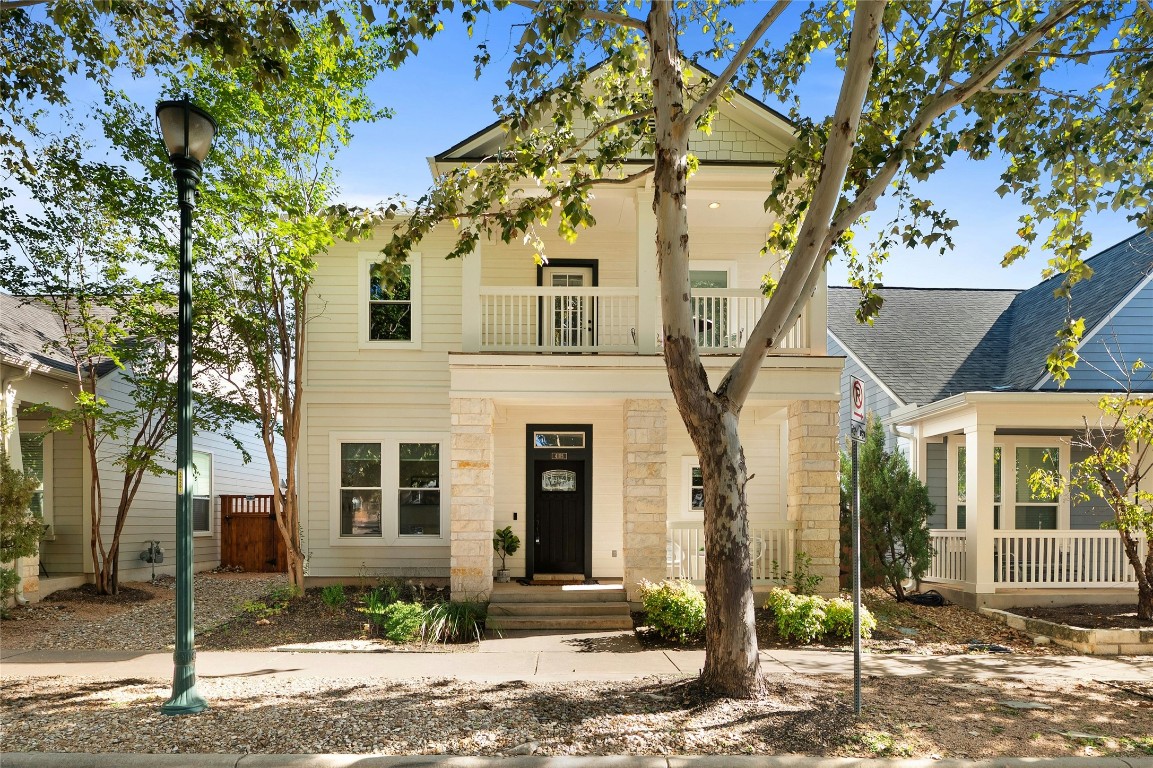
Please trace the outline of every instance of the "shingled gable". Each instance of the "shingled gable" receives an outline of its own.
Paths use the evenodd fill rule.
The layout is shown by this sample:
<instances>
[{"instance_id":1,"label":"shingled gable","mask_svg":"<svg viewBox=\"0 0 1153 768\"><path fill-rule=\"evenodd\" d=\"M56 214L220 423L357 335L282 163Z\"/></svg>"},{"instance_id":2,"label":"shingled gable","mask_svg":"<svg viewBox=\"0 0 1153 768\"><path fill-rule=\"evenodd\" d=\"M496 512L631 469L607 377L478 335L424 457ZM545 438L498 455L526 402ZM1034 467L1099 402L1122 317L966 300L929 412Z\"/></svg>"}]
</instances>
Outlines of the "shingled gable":
<instances>
[{"instance_id":1,"label":"shingled gable","mask_svg":"<svg viewBox=\"0 0 1153 768\"><path fill-rule=\"evenodd\" d=\"M1045 379L1045 359L1055 342L1055 333L1064 321L1067 305L1052 294L1061 279L1056 276L1025 291L965 289L881 288L885 306L872 326L858 324L854 318L860 292L848 287L829 287L828 329L835 339L906 403L925 404L967 391L1023 391L1033 389ZM1087 333L1092 331L1153 272L1153 233L1140 233L1086 260L1095 275L1073 287L1071 313L1085 318Z\"/></svg>"},{"instance_id":2,"label":"shingled gable","mask_svg":"<svg viewBox=\"0 0 1153 768\"><path fill-rule=\"evenodd\" d=\"M690 148L698 157L703 165L776 165L793 140L793 125L784 115L743 92L737 90L730 101L720 101L711 136L694 130L690 138ZM465 162L474 162L497 155L507 136L499 119L428 160L434 176L445 167ZM696 64L685 62L697 77L716 79L714 74ZM602 65L596 65L589 72L594 72ZM634 159L641 161L646 159L638 156Z\"/></svg>"}]
</instances>

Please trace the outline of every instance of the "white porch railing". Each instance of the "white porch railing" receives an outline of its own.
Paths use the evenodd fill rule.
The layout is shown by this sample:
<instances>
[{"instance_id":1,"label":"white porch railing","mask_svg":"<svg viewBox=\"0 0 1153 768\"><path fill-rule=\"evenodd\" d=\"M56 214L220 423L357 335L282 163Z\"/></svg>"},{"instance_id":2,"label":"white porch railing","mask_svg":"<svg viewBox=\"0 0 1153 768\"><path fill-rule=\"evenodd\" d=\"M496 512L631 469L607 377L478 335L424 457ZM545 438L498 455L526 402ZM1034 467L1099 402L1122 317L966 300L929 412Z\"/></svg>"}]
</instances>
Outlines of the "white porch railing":
<instances>
[{"instance_id":1,"label":"white porch railing","mask_svg":"<svg viewBox=\"0 0 1153 768\"><path fill-rule=\"evenodd\" d=\"M639 288L480 286L479 291L479 348L480 352L549 352L566 353L599 352L637 353L640 349L639 336L644 326L659 336L659 319L646 318L647 324L639 321ZM767 301L758 291L739 289L695 289L691 301L691 309L698 331L698 343L703 353L736 352L744 346ZM806 350L810 346L807 312L777 347L782 350Z\"/></svg>"},{"instance_id":2,"label":"white porch railing","mask_svg":"<svg viewBox=\"0 0 1153 768\"><path fill-rule=\"evenodd\" d=\"M691 304L692 314L698 329L698 344L702 351L735 350L743 347L750 333L759 319L768 301L759 291L736 289L692 289ZM808 344L807 312L800 319L778 346L779 349L807 349Z\"/></svg>"},{"instance_id":3,"label":"white porch railing","mask_svg":"<svg viewBox=\"0 0 1153 768\"><path fill-rule=\"evenodd\" d=\"M1044 531L996 531L990 544L993 556L993 582L999 586L1055 588L1108 588L1131 587L1136 583L1135 574L1126 557L1119 533L1109 530L1048 530ZM924 580L938 582L971 582L967 572L967 532L963 530L932 530L931 542L935 552ZM1142 540L1140 546L1141 557L1145 556L1148 543Z\"/></svg>"},{"instance_id":4,"label":"white porch railing","mask_svg":"<svg viewBox=\"0 0 1153 768\"><path fill-rule=\"evenodd\" d=\"M754 584L780 583L779 572L790 571L794 568L795 541L795 528L787 522L770 526L758 525L750 526L751 553ZM705 577L704 534L703 523L695 522L674 522L669 524L666 551L667 576L677 578L684 578L703 584Z\"/></svg>"},{"instance_id":5,"label":"white porch railing","mask_svg":"<svg viewBox=\"0 0 1153 768\"><path fill-rule=\"evenodd\" d=\"M1125 555L1120 535L1116 531L1102 530L1081 531L1027 531L997 532L993 539L994 583L1016 586L1059 587L1118 587L1133 586L1136 582L1135 574ZM1140 544L1143 557L1146 542Z\"/></svg>"},{"instance_id":6,"label":"white porch railing","mask_svg":"<svg viewBox=\"0 0 1153 768\"><path fill-rule=\"evenodd\" d=\"M929 569L923 579L941 582L964 582L966 578L966 530L933 530L930 534L931 542L934 552Z\"/></svg>"}]
</instances>

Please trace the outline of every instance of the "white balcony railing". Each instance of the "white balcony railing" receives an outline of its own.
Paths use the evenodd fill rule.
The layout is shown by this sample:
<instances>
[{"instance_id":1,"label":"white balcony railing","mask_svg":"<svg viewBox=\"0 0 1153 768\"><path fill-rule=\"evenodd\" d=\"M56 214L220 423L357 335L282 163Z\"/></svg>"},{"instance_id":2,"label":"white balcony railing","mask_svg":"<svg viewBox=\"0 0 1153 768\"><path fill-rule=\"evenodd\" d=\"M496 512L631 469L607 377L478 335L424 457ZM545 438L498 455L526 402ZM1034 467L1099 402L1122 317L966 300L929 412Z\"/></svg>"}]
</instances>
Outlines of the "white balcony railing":
<instances>
[{"instance_id":1,"label":"white balcony railing","mask_svg":"<svg viewBox=\"0 0 1153 768\"><path fill-rule=\"evenodd\" d=\"M481 286L479 290L478 349L465 351L498 352L546 352L569 353L598 352L636 353L641 349L641 333L652 333L659 338L659 318L639 317L640 296L638 288L574 287L517 287ZM737 289L699 289L691 297L694 321L698 330L698 343L703 353L735 352L743 347L767 301L758 291ZM783 350L805 350L810 346L807 316L803 317L777 347Z\"/></svg>"},{"instance_id":2,"label":"white balcony railing","mask_svg":"<svg viewBox=\"0 0 1153 768\"><path fill-rule=\"evenodd\" d=\"M796 529L791 524L783 523L775 525L750 525L750 551L752 562L754 584L780 584L782 573L793 569L794 565ZM702 522L675 522L669 524L666 551L667 576L678 578L684 578L703 584L705 577L704 533Z\"/></svg>"},{"instance_id":3,"label":"white balcony railing","mask_svg":"<svg viewBox=\"0 0 1153 768\"><path fill-rule=\"evenodd\" d=\"M990 543L993 557L993 583L1007 587L1071 588L1115 588L1136 586L1136 576L1126 556L1119 533L1109 530L1047 530L1043 531L996 531ZM931 542L935 552L924 580L936 582L972 582L967 573L967 532L963 530L932 530ZM1141 557L1145 556L1147 541L1139 542Z\"/></svg>"}]
</instances>

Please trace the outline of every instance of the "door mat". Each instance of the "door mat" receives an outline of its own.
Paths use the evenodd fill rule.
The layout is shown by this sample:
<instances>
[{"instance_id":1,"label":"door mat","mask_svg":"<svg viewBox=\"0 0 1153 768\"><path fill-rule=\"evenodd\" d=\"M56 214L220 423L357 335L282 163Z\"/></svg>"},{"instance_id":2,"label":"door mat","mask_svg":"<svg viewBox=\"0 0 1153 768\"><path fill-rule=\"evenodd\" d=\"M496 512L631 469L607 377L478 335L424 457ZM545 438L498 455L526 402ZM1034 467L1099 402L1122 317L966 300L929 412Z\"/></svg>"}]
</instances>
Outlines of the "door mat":
<instances>
[{"instance_id":1,"label":"door mat","mask_svg":"<svg viewBox=\"0 0 1153 768\"><path fill-rule=\"evenodd\" d=\"M587 585L597 585L600 583L596 580L540 580L536 579L530 580L521 578L514 580L519 584L525 586L564 586Z\"/></svg>"}]
</instances>

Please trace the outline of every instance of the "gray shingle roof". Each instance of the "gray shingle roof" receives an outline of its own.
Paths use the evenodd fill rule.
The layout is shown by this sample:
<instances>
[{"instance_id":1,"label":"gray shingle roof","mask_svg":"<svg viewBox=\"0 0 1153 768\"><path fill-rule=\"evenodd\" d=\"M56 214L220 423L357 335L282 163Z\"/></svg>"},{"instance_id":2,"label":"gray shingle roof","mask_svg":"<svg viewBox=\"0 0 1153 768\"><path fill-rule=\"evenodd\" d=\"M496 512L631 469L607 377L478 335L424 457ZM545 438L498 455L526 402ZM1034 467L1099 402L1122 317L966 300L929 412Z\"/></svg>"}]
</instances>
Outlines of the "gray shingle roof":
<instances>
[{"instance_id":1,"label":"gray shingle roof","mask_svg":"<svg viewBox=\"0 0 1153 768\"><path fill-rule=\"evenodd\" d=\"M55 344L63 335L63 326L58 316L32 298L15 296L0 292L0 355L18 361L30 359L49 367L70 372L75 371L73 362L66 353L56 348ZM110 361L105 361L97 365L97 375L102 376L117 367Z\"/></svg>"},{"instance_id":2,"label":"gray shingle roof","mask_svg":"<svg viewBox=\"0 0 1153 768\"><path fill-rule=\"evenodd\" d=\"M854 317L860 293L851 287L829 287L828 327L847 348L905 402L925 404L963 392L997 390L1029 390L1045 375L1045 359L1055 342L1055 333L1064 321L1067 305L1052 294L1061 280L1057 276L1026 290L934 289L886 287L878 290L885 302L873 326L859 325ZM1086 332L1093 330L1153 269L1153 233L1140 233L1086 260L1095 272L1091 279L1078 283L1072 290L1072 314L1085 318Z\"/></svg>"}]
</instances>

